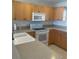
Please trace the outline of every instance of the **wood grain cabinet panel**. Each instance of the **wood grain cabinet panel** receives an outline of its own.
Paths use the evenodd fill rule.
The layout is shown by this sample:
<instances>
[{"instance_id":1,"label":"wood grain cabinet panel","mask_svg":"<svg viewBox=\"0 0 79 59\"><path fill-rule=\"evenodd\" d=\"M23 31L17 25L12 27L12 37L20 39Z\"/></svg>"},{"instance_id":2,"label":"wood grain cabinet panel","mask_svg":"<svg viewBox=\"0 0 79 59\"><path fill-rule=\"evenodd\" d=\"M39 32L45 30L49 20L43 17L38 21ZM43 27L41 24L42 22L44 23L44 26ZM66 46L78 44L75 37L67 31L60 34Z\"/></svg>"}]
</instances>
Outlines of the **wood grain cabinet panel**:
<instances>
[{"instance_id":1,"label":"wood grain cabinet panel","mask_svg":"<svg viewBox=\"0 0 79 59\"><path fill-rule=\"evenodd\" d=\"M48 7L44 6L44 12L46 16L46 21L49 20L49 13L50 9Z\"/></svg>"},{"instance_id":2,"label":"wood grain cabinet panel","mask_svg":"<svg viewBox=\"0 0 79 59\"><path fill-rule=\"evenodd\" d=\"M28 34L35 38L36 37L36 33L33 31L31 32L27 32Z\"/></svg>"},{"instance_id":3,"label":"wood grain cabinet panel","mask_svg":"<svg viewBox=\"0 0 79 59\"><path fill-rule=\"evenodd\" d=\"M38 6L37 5L33 5L32 10L32 12L38 12Z\"/></svg>"},{"instance_id":4,"label":"wood grain cabinet panel","mask_svg":"<svg viewBox=\"0 0 79 59\"><path fill-rule=\"evenodd\" d=\"M51 29L53 30L50 30L49 35L49 44L54 44L66 50L67 48L67 32L60 31L55 29Z\"/></svg>"},{"instance_id":5,"label":"wood grain cabinet panel","mask_svg":"<svg viewBox=\"0 0 79 59\"><path fill-rule=\"evenodd\" d=\"M15 4L13 0L12 7L12 20L16 19L15 18Z\"/></svg>"},{"instance_id":6,"label":"wood grain cabinet panel","mask_svg":"<svg viewBox=\"0 0 79 59\"><path fill-rule=\"evenodd\" d=\"M54 18L54 8L52 7L50 7L49 18L50 16L49 21L52 21Z\"/></svg>"},{"instance_id":7,"label":"wood grain cabinet panel","mask_svg":"<svg viewBox=\"0 0 79 59\"><path fill-rule=\"evenodd\" d=\"M17 2L13 2L13 3L12 7L13 5L12 9L13 8L12 12L13 16L12 14L13 18L13 19L20 20L32 20L32 12L37 12L44 13L46 16L46 21L48 21L53 20L54 16L54 14L53 16L54 12L53 7L43 6L31 4L27 3Z\"/></svg>"},{"instance_id":8,"label":"wood grain cabinet panel","mask_svg":"<svg viewBox=\"0 0 79 59\"><path fill-rule=\"evenodd\" d=\"M33 7L32 11L34 12L38 12L42 13L43 11L43 6L35 5L33 5Z\"/></svg>"},{"instance_id":9,"label":"wood grain cabinet panel","mask_svg":"<svg viewBox=\"0 0 79 59\"><path fill-rule=\"evenodd\" d=\"M61 33L62 37L62 42L64 43L61 43L63 48L66 49L67 49L67 32L63 32ZM64 39L64 40L63 41L63 39Z\"/></svg>"},{"instance_id":10,"label":"wood grain cabinet panel","mask_svg":"<svg viewBox=\"0 0 79 59\"><path fill-rule=\"evenodd\" d=\"M27 20L32 20L32 4L24 4L24 19Z\"/></svg>"},{"instance_id":11,"label":"wood grain cabinet panel","mask_svg":"<svg viewBox=\"0 0 79 59\"><path fill-rule=\"evenodd\" d=\"M63 19L64 7L58 7L54 9L54 20L62 20Z\"/></svg>"},{"instance_id":12,"label":"wood grain cabinet panel","mask_svg":"<svg viewBox=\"0 0 79 59\"><path fill-rule=\"evenodd\" d=\"M54 20L53 19L53 8L51 7L45 6L43 7L44 9L43 10L46 16L46 21Z\"/></svg>"},{"instance_id":13,"label":"wood grain cabinet panel","mask_svg":"<svg viewBox=\"0 0 79 59\"><path fill-rule=\"evenodd\" d=\"M62 31L57 30L53 30L55 31L56 38L55 36L55 44L64 49L67 49L67 33Z\"/></svg>"},{"instance_id":14,"label":"wood grain cabinet panel","mask_svg":"<svg viewBox=\"0 0 79 59\"><path fill-rule=\"evenodd\" d=\"M17 20L31 20L32 18L32 4L28 4L20 2L14 2L13 5L13 11L12 9L13 13L13 18L14 18ZM14 13L14 11L15 11L15 12ZM14 16L15 16L16 17L14 17Z\"/></svg>"},{"instance_id":15,"label":"wood grain cabinet panel","mask_svg":"<svg viewBox=\"0 0 79 59\"><path fill-rule=\"evenodd\" d=\"M54 37L54 32L55 31L51 30L49 32L49 37L48 44L51 45L49 44L54 44L54 40L55 36Z\"/></svg>"},{"instance_id":16,"label":"wood grain cabinet panel","mask_svg":"<svg viewBox=\"0 0 79 59\"><path fill-rule=\"evenodd\" d=\"M20 2L15 2L15 18L18 20L23 20L24 18L24 4Z\"/></svg>"}]
</instances>

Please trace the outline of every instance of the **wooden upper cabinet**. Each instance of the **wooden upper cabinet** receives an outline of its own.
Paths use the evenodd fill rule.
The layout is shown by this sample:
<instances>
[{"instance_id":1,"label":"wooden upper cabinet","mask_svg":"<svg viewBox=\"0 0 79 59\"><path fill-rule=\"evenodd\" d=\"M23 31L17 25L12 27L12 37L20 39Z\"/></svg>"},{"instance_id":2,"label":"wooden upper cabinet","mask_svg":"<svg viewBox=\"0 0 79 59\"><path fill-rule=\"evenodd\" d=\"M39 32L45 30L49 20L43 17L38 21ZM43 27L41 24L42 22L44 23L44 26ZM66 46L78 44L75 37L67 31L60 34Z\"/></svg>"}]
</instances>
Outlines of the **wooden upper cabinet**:
<instances>
[{"instance_id":1,"label":"wooden upper cabinet","mask_svg":"<svg viewBox=\"0 0 79 59\"><path fill-rule=\"evenodd\" d=\"M13 5L13 18L17 20L31 20L32 18L32 5L30 4L28 4L20 2L14 2ZM15 17L14 18L14 16L15 16Z\"/></svg>"},{"instance_id":2,"label":"wooden upper cabinet","mask_svg":"<svg viewBox=\"0 0 79 59\"><path fill-rule=\"evenodd\" d=\"M46 21L49 20L49 8L45 6L44 7L44 12L46 17Z\"/></svg>"},{"instance_id":3,"label":"wooden upper cabinet","mask_svg":"<svg viewBox=\"0 0 79 59\"><path fill-rule=\"evenodd\" d=\"M43 6L38 6L38 12L43 13Z\"/></svg>"},{"instance_id":4,"label":"wooden upper cabinet","mask_svg":"<svg viewBox=\"0 0 79 59\"><path fill-rule=\"evenodd\" d=\"M24 4L24 19L29 20L33 19L32 18L32 6L33 8L32 4Z\"/></svg>"},{"instance_id":5,"label":"wooden upper cabinet","mask_svg":"<svg viewBox=\"0 0 79 59\"><path fill-rule=\"evenodd\" d=\"M15 18L18 20L23 20L24 18L24 4L19 2L15 2Z\"/></svg>"},{"instance_id":6,"label":"wooden upper cabinet","mask_svg":"<svg viewBox=\"0 0 79 59\"><path fill-rule=\"evenodd\" d=\"M46 17L46 21L49 21L53 19L53 8L52 7L44 6L44 8L43 12L45 13Z\"/></svg>"},{"instance_id":7,"label":"wooden upper cabinet","mask_svg":"<svg viewBox=\"0 0 79 59\"><path fill-rule=\"evenodd\" d=\"M14 21L15 17L15 3L13 1L12 6L12 18Z\"/></svg>"},{"instance_id":8,"label":"wooden upper cabinet","mask_svg":"<svg viewBox=\"0 0 79 59\"><path fill-rule=\"evenodd\" d=\"M35 5L33 5L32 13L33 12L43 12L43 6Z\"/></svg>"},{"instance_id":9,"label":"wooden upper cabinet","mask_svg":"<svg viewBox=\"0 0 79 59\"><path fill-rule=\"evenodd\" d=\"M33 5L32 10L32 12L38 12L38 6L37 5Z\"/></svg>"},{"instance_id":10,"label":"wooden upper cabinet","mask_svg":"<svg viewBox=\"0 0 79 59\"><path fill-rule=\"evenodd\" d=\"M55 8L54 11L54 20L62 20L63 19L64 7L57 7L59 8Z\"/></svg>"},{"instance_id":11,"label":"wooden upper cabinet","mask_svg":"<svg viewBox=\"0 0 79 59\"><path fill-rule=\"evenodd\" d=\"M13 7L12 14L12 18L16 20L32 20L32 12L37 12L44 13L46 17L46 21L54 20L53 19L53 15L54 17L53 12L53 8L52 7L44 6L35 5L27 3L17 2L13 2L12 9Z\"/></svg>"},{"instance_id":12,"label":"wooden upper cabinet","mask_svg":"<svg viewBox=\"0 0 79 59\"><path fill-rule=\"evenodd\" d=\"M49 21L50 21L54 19L54 10L53 9L55 8L51 7L50 7L49 18L50 16Z\"/></svg>"}]
</instances>

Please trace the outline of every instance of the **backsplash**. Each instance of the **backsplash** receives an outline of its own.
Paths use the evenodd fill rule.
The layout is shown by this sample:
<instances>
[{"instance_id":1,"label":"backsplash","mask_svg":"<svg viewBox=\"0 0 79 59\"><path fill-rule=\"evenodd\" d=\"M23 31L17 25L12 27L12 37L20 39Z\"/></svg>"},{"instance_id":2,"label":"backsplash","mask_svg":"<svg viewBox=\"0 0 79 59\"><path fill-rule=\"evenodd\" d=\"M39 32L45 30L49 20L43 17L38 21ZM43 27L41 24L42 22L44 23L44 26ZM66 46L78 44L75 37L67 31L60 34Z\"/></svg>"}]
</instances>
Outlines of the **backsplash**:
<instances>
[{"instance_id":1,"label":"backsplash","mask_svg":"<svg viewBox=\"0 0 79 59\"><path fill-rule=\"evenodd\" d=\"M16 21L12 21L12 25L15 24L18 26L29 26L30 24L37 24L46 25L47 23L47 25L51 24L50 21L26 21L14 20ZM52 22L53 22L53 21L52 20ZM36 25L36 26L37 26L38 25Z\"/></svg>"},{"instance_id":2,"label":"backsplash","mask_svg":"<svg viewBox=\"0 0 79 59\"><path fill-rule=\"evenodd\" d=\"M12 25L15 24L18 26L29 26L29 25L31 21L26 21L14 20L13 22L12 20Z\"/></svg>"},{"instance_id":3,"label":"backsplash","mask_svg":"<svg viewBox=\"0 0 79 59\"><path fill-rule=\"evenodd\" d=\"M65 26L67 26L67 21L55 21L54 20L53 25Z\"/></svg>"},{"instance_id":4,"label":"backsplash","mask_svg":"<svg viewBox=\"0 0 79 59\"><path fill-rule=\"evenodd\" d=\"M31 24L36 24L47 25L58 25L63 26L67 26L67 21L26 21L14 20L16 21L12 21L12 27L14 23L15 24L18 26L29 26ZM36 25L36 26L37 26L38 25Z\"/></svg>"}]
</instances>

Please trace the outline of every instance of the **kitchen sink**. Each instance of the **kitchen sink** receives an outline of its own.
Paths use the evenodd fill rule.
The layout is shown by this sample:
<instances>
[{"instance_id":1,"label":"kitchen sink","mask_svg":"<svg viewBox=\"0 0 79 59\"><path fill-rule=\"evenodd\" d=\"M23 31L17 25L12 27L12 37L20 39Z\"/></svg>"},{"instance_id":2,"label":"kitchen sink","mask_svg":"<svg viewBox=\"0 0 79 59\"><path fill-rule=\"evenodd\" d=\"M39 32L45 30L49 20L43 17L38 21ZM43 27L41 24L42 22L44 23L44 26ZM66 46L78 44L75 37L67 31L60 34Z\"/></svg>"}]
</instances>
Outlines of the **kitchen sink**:
<instances>
[{"instance_id":1,"label":"kitchen sink","mask_svg":"<svg viewBox=\"0 0 79 59\"><path fill-rule=\"evenodd\" d=\"M24 32L20 33L16 33L13 35L14 37L15 38L27 36L28 35Z\"/></svg>"},{"instance_id":2,"label":"kitchen sink","mask_svg":"<svg viewBox=\"0 0 79 59\"><path fill-rule=\"evenodd\" d=\"M25 32L21 32L23 33L17 33L13 34L14 40L13 41L15 45L21 44L24 43L28 43L34 41L35 41L35 39Z\"/></svg>"}]
</instances>

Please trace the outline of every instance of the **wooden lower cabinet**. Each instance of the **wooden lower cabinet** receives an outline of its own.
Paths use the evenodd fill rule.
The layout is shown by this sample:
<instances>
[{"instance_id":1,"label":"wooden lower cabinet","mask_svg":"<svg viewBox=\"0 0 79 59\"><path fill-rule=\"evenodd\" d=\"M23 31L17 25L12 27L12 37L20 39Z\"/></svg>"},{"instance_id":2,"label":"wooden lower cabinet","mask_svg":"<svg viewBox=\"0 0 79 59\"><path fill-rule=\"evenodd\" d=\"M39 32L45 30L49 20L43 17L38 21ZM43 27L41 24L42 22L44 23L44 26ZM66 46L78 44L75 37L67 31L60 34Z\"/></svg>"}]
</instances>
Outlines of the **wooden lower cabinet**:
<instances>
[{"instance_id":1,"label":"wooden lower cabinet","mask_svg":"<svg viewBox=\"0 0 79 59\"><path fill-rule=\"evenodd\" d=\"M67 32L60 31L55 29L51 29L53 30L50 30L49 35L49 45L52 44L54 44L66 50L67 50Z\"/></svg>"},{"instance_id":2,"label":"wooden lower cabinet","mask_svg":"<svg viewBox=\"0 0 79 59\"><path fill-rule=\"evenodd\" d=\"M35 38L35 34L36 35L34 31L30 32L27 32L28 34Z\"/></svg>"},{"instance_id":3,"label":"wooden lower cabinet","mask_svg":"<svg viewBox=\"0 0 79 59\"><path fill-rule=\"evenodd\" d=\"M53 30L50 30L49 33L49 37L48 44L51 45L49 44L54 44L54 35Z\"/></svg>"}]
</instances>

